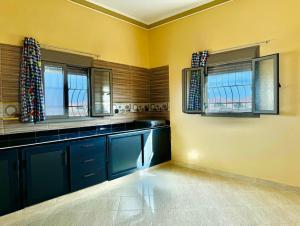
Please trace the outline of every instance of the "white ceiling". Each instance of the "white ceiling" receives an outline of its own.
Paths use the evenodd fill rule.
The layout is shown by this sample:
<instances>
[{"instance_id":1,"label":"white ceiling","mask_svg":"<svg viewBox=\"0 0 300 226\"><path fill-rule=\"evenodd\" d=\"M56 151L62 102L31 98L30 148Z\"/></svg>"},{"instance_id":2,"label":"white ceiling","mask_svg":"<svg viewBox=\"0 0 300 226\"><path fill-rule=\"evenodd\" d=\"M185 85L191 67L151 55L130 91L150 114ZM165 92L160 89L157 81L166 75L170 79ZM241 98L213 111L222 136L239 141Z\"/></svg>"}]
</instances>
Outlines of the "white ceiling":
<instances>
[{"instance_id":1,"label":"white ceiling","mask_svg":"<svg viewBox=\"0 0 300 226\"><path fill-rule=\"evenodd\" d=\"M131 18L141 22L148 25L161 20L177 14L185 11L205 4L214 0L86 0L95 4L110 10Z\"/></svg>"}]
</instances>

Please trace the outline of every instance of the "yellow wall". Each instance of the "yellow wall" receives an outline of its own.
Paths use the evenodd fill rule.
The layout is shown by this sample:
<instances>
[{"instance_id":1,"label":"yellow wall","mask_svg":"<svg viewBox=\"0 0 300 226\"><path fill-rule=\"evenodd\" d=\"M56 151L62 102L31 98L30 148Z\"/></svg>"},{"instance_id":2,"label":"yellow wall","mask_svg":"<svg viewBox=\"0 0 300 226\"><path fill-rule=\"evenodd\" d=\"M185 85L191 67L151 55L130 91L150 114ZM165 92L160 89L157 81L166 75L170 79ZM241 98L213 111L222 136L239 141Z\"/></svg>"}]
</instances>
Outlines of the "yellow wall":
<instances>
[{"instance_id":1,"label":"yellow wall","mask_svg":"<svg viewBox=\"0 0 300 226\"><path fill-rule=\"evenodd\" d=\"M277 0L233 0L232 2L168 24L150 31L150 67L170 64L170 98L172 137L172 156L173 160L199 167L210 168L253 177L261 178L292 185L300 186L300 36L300 0L281 1ZM271 44L261 45L261 54L265 55L279 52L281 57L280 64L280 81L282 85L280 92L280 116L263 116L259 118L214 118L183 114L181 102L182 97L181 86L181 69L189 67L192 52L206 49L215 51L256 42L272 39Z\"/></svg>"},{"instance_id":2,"label":"yellow wall","mask_svg":"<svg viewBox=\"0 0 300 226\"><path fill-rule=\"evenodd\" d=\"M101 55L101 59L109 61L144 67L149 67L148 35L148 31L138 27L92 10L66 0L0 0L0 43L6 44L21 45L25 36L31 36L39 40L42 44L46 44Z\"/></svg>"},{"instance_id":3,"label":"yellow wall","mask_svg":"<svg viewBox=\"0 0 300 226\"><path fill-rule=\"evenodd\" d=\"M145 67L154 67L169 64L170 68L170 94L173 160L200 167L211 168L244 175L266 179L293 185L300 186L300 90L300 18L299 14L300 0L235 0L226 4L148 31L64 0L0 0L0 43L19 45L25 36L32 36L38 39L41 43L98 54L104 60ZM261 41L271 39L271 43L261 46L261 54L265 55L279 52L281 57L280 72L282 88L280 94L280 104L281 116L263 116L259 118L213 118L182 114L181 106L181 70L189 66L192 52L205 49L213 51Z\"/></svg>"}]
</instances>

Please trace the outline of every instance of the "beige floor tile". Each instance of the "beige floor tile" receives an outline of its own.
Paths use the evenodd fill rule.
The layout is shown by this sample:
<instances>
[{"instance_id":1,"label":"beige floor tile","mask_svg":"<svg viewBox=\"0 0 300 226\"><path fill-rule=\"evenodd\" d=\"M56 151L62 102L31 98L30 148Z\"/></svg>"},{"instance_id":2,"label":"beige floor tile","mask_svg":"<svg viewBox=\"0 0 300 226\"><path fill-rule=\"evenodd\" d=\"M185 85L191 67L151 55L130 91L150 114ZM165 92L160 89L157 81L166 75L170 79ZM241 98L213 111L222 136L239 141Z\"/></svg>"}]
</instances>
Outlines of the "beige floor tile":
<instances>
[{"instance_id":1,"label":"beige floor tile","mask_svg":"<svg viewBox=\"0 0 300 226\"><path fill-rule=\"evenodd\" d=\"M150 225L177 226L248 226L300 226L300 193L275 188L268 186L200 172L168 164L137 172L130 175L48 201L8 215L0 217L0 226L11 225L21 226L25 225L38 226L81 226L140 225L145 226Z\"/></svg>"},{"instance_id":2,"label":"beige floor tile","mask_svg":"<svg viewBox=\"0 0 300 226\"><path fill-rule=\"evenodd\" d=\"M151 226L151 213L147 210L132 210L130 211L118 211L115 218L114 225L122 225L131 226L136 225L147 226Z\"/></svg>"},{"instance_id":3,"label":"beige floor tile","mask_svg":"<svg viewBox=\"0 0 300 226\"><path fill-rule=\"evenodd\" d=\"M101 194L103 196L117 197L126 196L148 196L148 185L140 184L124 184L126 185L112 186L111 189L108 189Z\"/></svg>"},{"instance_id":4,"label":"beige floor tile","mask_svg":"<svg viewBox=\"0 0 300 226\"><path fill-rule=\"evenodd\" d=\"M120 202L119 204L118 211L123 211L128 210L126 211L135 210L145 210L150 209L149 197L147 196L143 196L137 197L139 196L132 197L128 197L123 196L125 197L120 197Z\"/></svg>"}]
</instances>

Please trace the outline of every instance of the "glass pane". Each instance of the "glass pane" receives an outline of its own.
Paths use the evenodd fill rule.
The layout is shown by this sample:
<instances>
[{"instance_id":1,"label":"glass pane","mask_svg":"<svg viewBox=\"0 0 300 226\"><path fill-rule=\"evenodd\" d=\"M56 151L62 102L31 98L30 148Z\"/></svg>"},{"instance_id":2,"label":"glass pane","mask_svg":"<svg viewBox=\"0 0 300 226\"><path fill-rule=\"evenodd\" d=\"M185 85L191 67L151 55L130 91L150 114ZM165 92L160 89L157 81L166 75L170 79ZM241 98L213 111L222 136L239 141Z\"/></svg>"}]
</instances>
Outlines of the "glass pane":
<instances>
[{"instance_id":1,"label":"glass pane","mask_svg":"<svg viewBox=\"0 0 300 226\"><path fill-rule=\"evenodd\" d=\"M88 116L88 76L86 71L80 70L68 70L68 102L69 116L72 117L83 117Z\"/></svg>"},{"instance_id":2,"label":"glass pane","mask_svg":"<svg viewBox=\"0 0 300 226\"><path fill-rule=\"evenodd\" d=\"M250 61L249 63L250 67L245 66L245 63L239 63L231 64L227 66L222 65L218 68L216 65L213 70L209 71L208 75L206 78L206 113L247 113L252 112L252 71Z\"/></svg>"},{"instance_id":3,"label":"glass pane","mask_svg":"<svg viewBox=\"0 0 300 226\"><path fill-rule=\"evenodd\" d=\"M94 70L93 73L93 88L94 94L93 92L94 97L93 100L94 110L95 114L110 114L111 112L111 96L110 77L111 73L108 71Z\"/></svg>"},{"instance_id":4,"label":"glass pane","mask_svg":"<svg viewBox=\"0 0 300 226\"><path fill-rule=\"evenodd\" d=\"M47 116L63 116L65 111L64 104L64 74L63 67L59 66L52 66L46 65L44 69L44 75L45 97L45 111Z\"/></svg>"},{"instance_id":5,"label":"glass pane","mask_svg":"<svg viewBox=\"0 0 300 226\"><path fill-rule=\"evenodd\" d=\"M255 110L259 112L260 111L274 111L275 109L274 102L275 104L275 94L274 89L275 79L274 72L275 74L274 67L274 59L266 59L264 60L256 61L255 64Z\"/></svg>"},{"instance_id":6,"label":"glass pane","mask_svg":"<svg viewBox=\"0 0 300 226\"><path fill-rule=\"evenodd\" d=\"M201 70L187 70L186 73L186 88L185 86L186 92L186 101L185 99L186 106L188 111L200 111L202 110L201 91Z\"/></svg>"}]
</instances>

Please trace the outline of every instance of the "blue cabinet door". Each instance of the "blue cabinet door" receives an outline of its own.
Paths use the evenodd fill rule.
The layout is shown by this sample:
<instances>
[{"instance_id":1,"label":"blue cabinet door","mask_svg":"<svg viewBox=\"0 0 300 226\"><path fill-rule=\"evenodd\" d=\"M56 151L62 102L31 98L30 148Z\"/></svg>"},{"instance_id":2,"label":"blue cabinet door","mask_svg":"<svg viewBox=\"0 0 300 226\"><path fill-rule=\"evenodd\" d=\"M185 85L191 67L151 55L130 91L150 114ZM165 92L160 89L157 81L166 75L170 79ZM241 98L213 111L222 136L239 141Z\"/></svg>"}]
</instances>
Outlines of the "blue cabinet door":
<instances>
[{"instance_id":1,"label":"blue cabinet door","mask_svg":"<svg viewBox=\"0 0 300 226\"><path fill-rule=\"evenodd\" d=\"M25 205L30 205L44 201L67 193L69 190L68 155L68 151L67 144L63 143L56 144L48 144L24 149L25 158L26 162L25 167Z\"/></svg>"},{"instance_id":2,"label":"blue cabinet door","mask_svg":"<svg viewBox=\"0 0 300 226\"><path fill-rule=\"evenodd\" d=\"M138 168L142 168L143 160L143 154L142 133L127 133L115 135L108 136L108 179L112 179L128 174L132 172Z\"/></svg>"},{"instance_id":3,"label":"blue cabinet door","mask_svg":"<svg viewBox=\"0 0 300 226\"><path fill-rule=\"evenodd\" d=\"M145 134L144 137L145 146L144 153L144 163L145 167L150 167L167 161L171 160L171 151L170 132L170 128L158 128L156 129L152 129L150 134Z\"/></svg>"},{"instance_id":4,"label":"blue cabinet door","mask_svg":"<svg viewBox=\"0 0 300 226\"><path fill-rule=\"evenodd\" d=\"M16 210L21 207L20 206L19 181L18 154L17 150L11 150L7 151L0 152L0 216Z\"/></svg>"},{"instance_id":5,"label":"blue cabinet door","mask_svg":"<svg viewBox=\"0 0 300 226\"><path fill-rule=\"evenodd\" d=\"M70 149L70 154L71 176L71 191L74 191L90 186L103 182L107 179L106 164L106 137L99 137L95 138L89 138L82 140L71 142Z\"/></svg>"}]
</instances>

